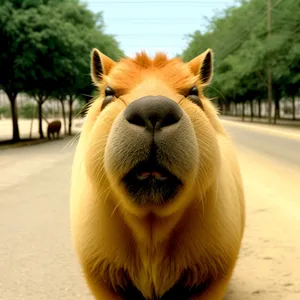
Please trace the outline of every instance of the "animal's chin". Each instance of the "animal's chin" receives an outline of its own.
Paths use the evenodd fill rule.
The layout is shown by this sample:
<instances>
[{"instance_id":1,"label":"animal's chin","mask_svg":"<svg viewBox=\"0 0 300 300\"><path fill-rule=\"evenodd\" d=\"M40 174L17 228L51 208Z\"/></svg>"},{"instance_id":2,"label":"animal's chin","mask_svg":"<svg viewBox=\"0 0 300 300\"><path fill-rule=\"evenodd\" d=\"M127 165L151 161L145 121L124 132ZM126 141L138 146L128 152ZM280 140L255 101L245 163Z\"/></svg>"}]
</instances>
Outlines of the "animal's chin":
<instances>
[{"instance_id":1,"label":"animal's chin","mask_svg":"<svg viewBox=\"0 0 300 300\"><path fill-rule=\"evenodd\" d=\"M182 186L182 181L170 171L156 162L150 161L144 161L139 163L133 168L122 178L122 182L131 200L135 203L139 205L158 205L167 203L171 201L175 198L179 191Z\"/></svg>"}]
</instances>

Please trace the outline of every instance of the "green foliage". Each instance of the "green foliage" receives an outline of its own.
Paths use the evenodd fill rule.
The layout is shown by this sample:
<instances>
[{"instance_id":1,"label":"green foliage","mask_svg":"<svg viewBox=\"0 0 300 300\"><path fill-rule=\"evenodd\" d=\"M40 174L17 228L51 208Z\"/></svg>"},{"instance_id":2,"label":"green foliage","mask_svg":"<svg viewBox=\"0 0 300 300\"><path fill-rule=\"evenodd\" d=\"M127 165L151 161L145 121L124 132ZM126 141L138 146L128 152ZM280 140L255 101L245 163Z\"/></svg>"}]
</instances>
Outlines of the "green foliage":
<instances>
[{"instance_id":1,"label":"green foliage","mask_svg":"<svg viewBox=\"0 0 300 300\"><path fill-rule=\"evenodd\" d=\"M217 97L226 103L251 101L255 99L262 100L267 98L267 68L269 62L272 68L273 90L274 100L278 102L280 98L285 96L290 97L300 94L300 23L300 1L290 0L280 1L272 1L272 29L270 39L267 33L267 8L266 1L255 0L240 1L239 5L229 8L221 14L214 17L205 33L197 31L190 35L190 43L182 54L183 60L188 61L208 48L212 48L214 52L214 76L212 86L205 92L211 97Z\"/></svg>"},{"instance_id":2,"label":"green foliage","mask_svg":"<svg viewBox=\"0 0 300 300\"><path fill-rule=\"evenodd\" d=\"M0 109L0 120L2 116L3 117L7 118L11 117L11 113L9 107L5 106L1 106Z\"/></svg>"},{"instance_id":3,"label":"green foliage","mask_svg":"<svg viewBox=\"0 0 300 300\"><path fill-rule=\"evenodd\" d=\"M114 37L104 33L104 22L101 13L95 14L77 0L0 0L0 42L1 46L0 57L0 69L5 71L0 72L0 87L7 93L12 105L14 127L18 126L15 105L16 97L19 92L24 92L34 97L38 102L40 126L40 133L42 137L42 105L47 99L52 97L62 100L81 97L86 100L86 95L91 95L94 89L90 79L90 54L93 47L97 47L101 51L115 60L124 55L120 49L118 43ZM14 137L18 138L18 133L14 131Z\"/></svg>"},{"instance_id":4,"label":"green foliage","mask_svg":"<svg viewBox=\"0 0 300 300\"><path fill-rule=\"evenodd\" d=\"M21 106L19 113L21 117L26 119L30 119L38 117L37 116L36 109L37 111L37 105L33 103L29 102L28 102Z\"/></svg>"}]
</instances>

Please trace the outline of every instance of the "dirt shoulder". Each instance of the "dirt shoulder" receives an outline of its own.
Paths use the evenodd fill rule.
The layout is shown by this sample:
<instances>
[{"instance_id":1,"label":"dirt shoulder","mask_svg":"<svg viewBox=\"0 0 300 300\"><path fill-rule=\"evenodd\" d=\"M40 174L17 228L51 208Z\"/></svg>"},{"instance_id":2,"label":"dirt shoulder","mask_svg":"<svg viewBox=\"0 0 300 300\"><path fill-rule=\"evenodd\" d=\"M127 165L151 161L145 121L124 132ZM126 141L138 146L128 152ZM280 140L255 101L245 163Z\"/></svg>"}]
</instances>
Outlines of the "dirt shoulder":
<instances>
[{"instance_id":1,"label":"dirt shoulder","mask_svg":"<svg viewBox=\"0 0 300 300\"><path fill-rule=\"evenodd\" d=\"M300 139L300 126L292 125L287 126L283 125L273 125L261 123L243 122L237 119L222 117L221 118L220 117L221 121L223 124L229 123L228 124L240 127L243 127L248 129L262 132L274 135L279 135L292 138Z\"/></svg>"},{"instance_id":2,"label":"dirt shoulder","mask_svg":"<svg viewBox=\"0 0 300 300\"><path fill-rule=\"evenodd\" d=\"M13 143L10 141L12 137L12 124L10 119L2 119L0 122L0 150L10 148L21 147L40 144L50 141L47 138L47 128L48 124L43 120L43 131L46 139L39 139L38 126L38 121L36 118L31 124L31 120L27 119L19 119L19 130L21 141L17 143ZM82 119L74 119L72 126L72 135L76 135L81 129L82 123ZM65 132L63 120L59 119L62 123L62 127L60 133L60 138L65 138L69 137ZM50 119L49 117L48 122L50 122L57 119ZM30 132L32 133L30 136Z\"/></svg>"},{"instance_id":3,"label":"dirt shoulder","mask_svg":"<svg viewBox=\"0 0 300 300\"><path fill-rule=\"evenodd\" d=\"M253 119L251 122L251 118L247 116L244 119L244 121L242 121L242 117L240 116L234 116L220 115L221 119L231 120L244 123L257 124L266 125L274 127L280 126L278 127L295 128L299 128L300 126L300 119L293 120L291 119L278 119L276 122L276 124L269 124L268 122L268 118L261 118L253 117Z\"/></svg>"},{"instance_id":4,"label":"dirt shoulder","mask_svg":"<svg viewBox=\"0 0 300 300\"><path fill-rule=\"evenodd\" d=\"M284 165L266 158L248 149L238 147L238 154L244 181L246 196L247 218L245 234L239 260L233 276L226 300L246 300L250 299L261 300L300 300L300 193L299 189L300 177L300 172L290 169Z\"/></svg>"}]
</instances>

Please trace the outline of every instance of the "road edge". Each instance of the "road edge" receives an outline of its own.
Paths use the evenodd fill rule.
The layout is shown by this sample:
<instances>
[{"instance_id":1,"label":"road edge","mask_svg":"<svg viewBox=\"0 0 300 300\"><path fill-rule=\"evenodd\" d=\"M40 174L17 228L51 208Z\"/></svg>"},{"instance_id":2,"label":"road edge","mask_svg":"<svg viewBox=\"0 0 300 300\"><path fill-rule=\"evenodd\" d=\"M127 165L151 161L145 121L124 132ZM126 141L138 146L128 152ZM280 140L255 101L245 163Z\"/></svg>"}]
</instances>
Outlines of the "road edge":
<instances>
[{"instance_id":1,"label":"road edge","mask_svg":"<svg viewBox=\"0 0 300 300\"><path fill-rule=\"evenodd\" d=\"M226 124L226 123L237 127L241 127L246 128L249 130L260 132L263 132L279 136L300 140L300 130L299 128L299 133L289 130L288 128L278 127L276 129L267 127L269 125L253 124L247 124L237 121L220 118L221 123Z\"/></svg>"}]
</instances>

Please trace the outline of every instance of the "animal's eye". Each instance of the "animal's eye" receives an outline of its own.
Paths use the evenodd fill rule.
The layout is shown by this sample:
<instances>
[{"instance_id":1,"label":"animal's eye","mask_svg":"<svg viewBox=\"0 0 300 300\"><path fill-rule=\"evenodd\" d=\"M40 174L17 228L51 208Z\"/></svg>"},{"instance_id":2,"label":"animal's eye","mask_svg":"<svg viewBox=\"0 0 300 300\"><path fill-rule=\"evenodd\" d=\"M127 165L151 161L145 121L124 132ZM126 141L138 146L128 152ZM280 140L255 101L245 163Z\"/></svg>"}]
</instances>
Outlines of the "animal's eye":
<instances>
[{"instance_id":1,"label":"animal's eye","mask_svg":"<svg viewBox=\"0 0 300 300\"><path fill-rule=\"evenodd\" d=\"M105 90L105 94L106 98L108 96L114 96L115 94L114 90L112 88L108 87L106 87Z\"/></svg>"},{"instance_id":2,"label":"animal's eye","mask_svg":"<svg viewBox=\"0 0 300 300\"><path fill-rule=\"evenodd\" d=\"M197 105L202 109L203 109L203 107L201 99L199 98L199 94L198 90L196 86L192 87L189 91L187 98L191 101Z\"/></svg>"},{"instance_id":3,"label":"animal's eye","mask_svg":"<svg viewBox=\"0 0 300 300\"><path fill-rule=\"evenodd\" d=\"M101 110L103 110L107 105L113 101L114 97L115 94L113 89L109 87L106 87L105 90L105 97L103 101L101 106Z\"/></svg>"},{"instance_id":4,"label":"animal's eye","mask_svg":"<svg viewBox=\"0 0 300 300\"><path fill-rule=\"evenodd\" d=\"M190 89L189 93L189 97L190 96L194 95L192 96L198 96L199 92L198 94L198 90L196 86L194 86Z\"/></svg>"}]
</instances>

